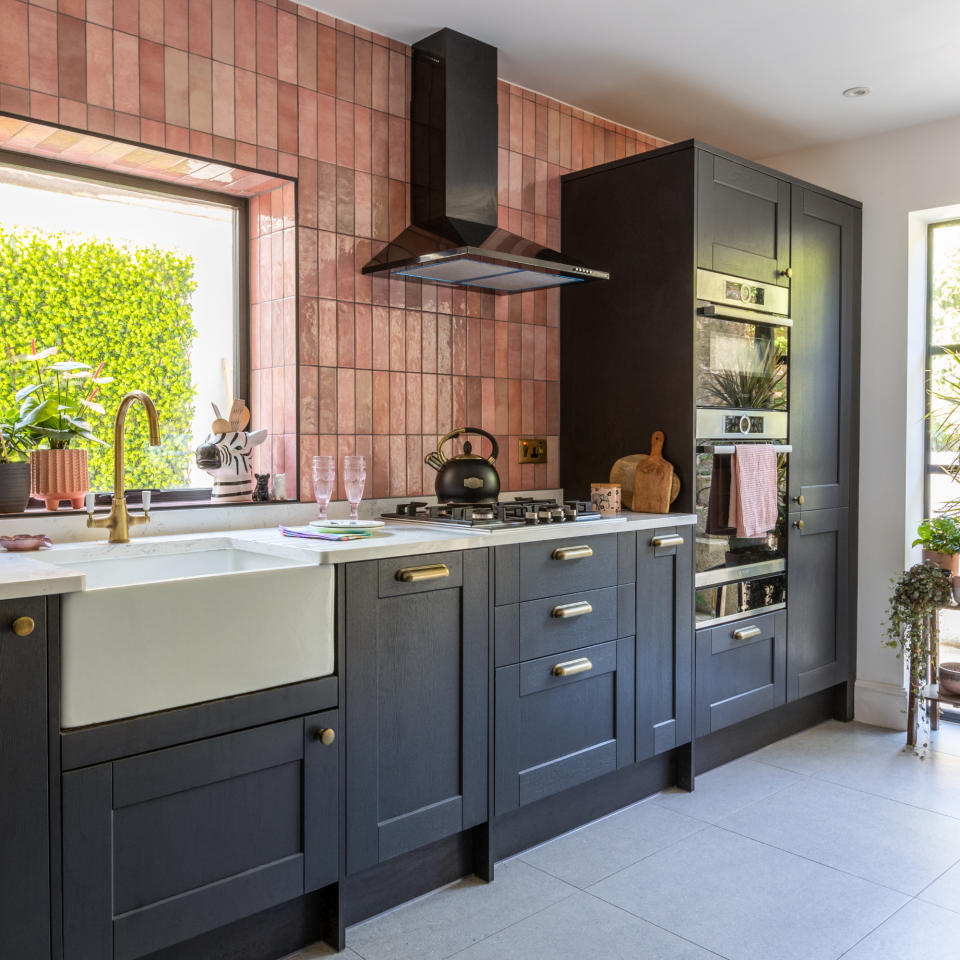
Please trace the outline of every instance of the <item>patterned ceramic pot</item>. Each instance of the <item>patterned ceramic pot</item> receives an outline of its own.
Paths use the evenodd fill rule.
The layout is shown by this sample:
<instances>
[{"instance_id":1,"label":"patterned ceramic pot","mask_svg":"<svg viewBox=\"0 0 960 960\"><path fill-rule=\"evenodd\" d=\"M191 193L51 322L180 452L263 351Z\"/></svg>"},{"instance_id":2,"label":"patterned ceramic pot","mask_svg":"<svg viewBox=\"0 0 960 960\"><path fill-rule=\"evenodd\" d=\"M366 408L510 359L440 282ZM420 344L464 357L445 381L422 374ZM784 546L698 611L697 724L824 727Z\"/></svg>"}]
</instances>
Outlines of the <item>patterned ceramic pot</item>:
<instances>
[{"instance_id":1,"label":"patterned ceramic pot","mask_svg":"<svg viewBox=\"0 0 960 960\"><path fill-rule=\"evenodd\" d=\"M29 462L20 462L0 463L0 513L21 513L25 511L29 500L31 488L31 467Z\"/></svg>"},{"instance_id":2,"label":"patterned ceramic pot","mask_svg":"<svg viewBox=\"0 0 960 960\"><path fill-rule=\"evenodd\" d=\"M591 503L594 509L598 510L604 516L616 515L620 513L622 493L621 483L591 483Z\"/></svg>"},{"instance_id":3,"label":"patterned ceramic pot","mask_svg":"<svg viewBox=\"0 0 960 960\"><path fill-rule=\"evenodd\" d=\"M44 449L32 451L30 461L32 494L45 502L47 510L57 511L61 500L69 500L75 510L83 507L85 495L89 489L87 454L85 449Z\"/></svg>"}]
</instances>

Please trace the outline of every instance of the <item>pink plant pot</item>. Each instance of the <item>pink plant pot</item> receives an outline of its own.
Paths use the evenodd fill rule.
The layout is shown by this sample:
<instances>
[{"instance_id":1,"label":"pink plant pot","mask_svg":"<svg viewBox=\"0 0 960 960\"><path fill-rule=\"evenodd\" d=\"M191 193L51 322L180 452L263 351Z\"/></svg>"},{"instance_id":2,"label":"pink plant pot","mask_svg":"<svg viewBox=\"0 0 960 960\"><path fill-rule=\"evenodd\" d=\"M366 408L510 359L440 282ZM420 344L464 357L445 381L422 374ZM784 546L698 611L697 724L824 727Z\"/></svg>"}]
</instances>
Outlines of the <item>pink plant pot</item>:
<instances>
[{"instance_id":1,"label":"pink plant pot","mask_svg":"<svg viewBox=\"0 0 960 960\"><path fill-rule=\"evenodd\" d=\"M960 572L960 554L947 554L927 549L923 549L921 558L925 561L929 560L937 566L955 576Z\"/></svg>"},{"instance_id":2,"label":"pink plant pot","mask_svg":"<svg viewBox=\"0 0 960 960\"><path fill-rule=\"evenodd\" d=\"M75 510L83 507L85 495L89 489L87 454L86 449L43 449L32 451L30 463L31 467L31 490L33 496L45 502L48 511L57 511L61 500L69 500Z\"/></svg>"}]
</instances>

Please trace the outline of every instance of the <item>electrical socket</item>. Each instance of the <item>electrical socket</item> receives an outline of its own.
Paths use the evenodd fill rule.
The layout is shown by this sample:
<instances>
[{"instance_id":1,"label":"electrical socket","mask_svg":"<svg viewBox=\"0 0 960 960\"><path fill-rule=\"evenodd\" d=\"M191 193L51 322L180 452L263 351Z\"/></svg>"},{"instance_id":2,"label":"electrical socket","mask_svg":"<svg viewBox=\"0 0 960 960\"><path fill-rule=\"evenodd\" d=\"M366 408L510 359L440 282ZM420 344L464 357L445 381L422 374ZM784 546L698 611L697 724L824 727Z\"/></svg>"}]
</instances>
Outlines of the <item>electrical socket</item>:
<instances>
[{"instance_id":1,"label":"electrical socket","mask_svg":"<svg viewBox=\"0 0 960 960\"><path fill-rule=\"evenodd\" d=\"M518 463L542 463L547 462L547 442L545 438L520 438L518 444Z\"/></svg>"}]
</instances>

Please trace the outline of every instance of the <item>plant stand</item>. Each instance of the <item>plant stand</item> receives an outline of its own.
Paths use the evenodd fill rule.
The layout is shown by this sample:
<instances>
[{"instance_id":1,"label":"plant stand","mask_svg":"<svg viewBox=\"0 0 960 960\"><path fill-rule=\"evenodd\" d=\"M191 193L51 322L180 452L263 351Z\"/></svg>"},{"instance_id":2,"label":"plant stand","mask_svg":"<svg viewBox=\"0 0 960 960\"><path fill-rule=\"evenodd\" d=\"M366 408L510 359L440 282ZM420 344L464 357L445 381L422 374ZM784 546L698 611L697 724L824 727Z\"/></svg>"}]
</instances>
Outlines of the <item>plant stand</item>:
<instances>
[{"instance_id":1,"label":"plant stand","mask_svg":"<svg viewBox=\"0 0 960 960\"><path fill-rule=\"evenodd\" d=\"M960 695L941 693L938 680L939 670L939 641L940 631L939 610L928 618L928 626L931 645L927 681L917 695L911 687L908 699L907 730L907 746L916 746L917 709L926 709L931 731L939 729L940 704L943 703L960 708ZM956 604L949 604L939 609L956 609Z\"/></svg>"}]
</instances>

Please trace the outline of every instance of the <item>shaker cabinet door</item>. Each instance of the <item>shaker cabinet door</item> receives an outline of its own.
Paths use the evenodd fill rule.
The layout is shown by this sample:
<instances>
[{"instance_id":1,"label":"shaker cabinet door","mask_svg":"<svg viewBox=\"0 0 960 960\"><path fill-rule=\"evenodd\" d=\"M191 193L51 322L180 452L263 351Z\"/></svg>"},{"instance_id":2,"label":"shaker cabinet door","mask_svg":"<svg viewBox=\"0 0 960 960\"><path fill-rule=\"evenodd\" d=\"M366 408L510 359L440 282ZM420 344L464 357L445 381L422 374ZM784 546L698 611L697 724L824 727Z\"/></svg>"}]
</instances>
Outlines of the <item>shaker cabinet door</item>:
<instances>
[{"instance_id":1,"label":"shaker cabinet door","mask_svg":"<svg viewBox=\"0 0 960 960\"><path fill-rule=\"evenodd\" d=\"M698 151L698 205L697 226L698 266L704 269L785 286L791 283L785 273L790 266L790 184L771 175L705 151Z\"/></svg>"},{"instance_id":2,"label":"shaker cabinet door","mask_svg":"<svg viewBox=\"0 0 960 960\"><path fill-rule=\"evenodd\" d=\"M639 532L637 536L636 617L636 760L640 761L690 742L692 733L693 639L693 528L684 526Z\"/></svg>"},{"instance_id":3,"label":"shaker cabinet door","mask_svg":"<svg viewBox=\"0 0 960 960\"><path fill-rule=\"evenodd\" d=\"M50 869L49 816L46 598L0 601L0 827L3 839L0 843L0 957L21 960L47 960L50 955ZM23 637L14 632L14 622L25 617L34 621L33 631Z\"/></svg>"},{"instance_id":4,"label":"shaker cabinet door","mask_svg":"<svg viewBox=\"0 0 960 960\"><path fill-rule=\"evenodd\" d=\"M793 452L789 460L789 494L792 508L801 507L804 511L848 506L856 452L852 418L856 388L859 280L859 210L846 204L803 187L794 189L792 317L790 356L790 430Z\"/></svg>"},{"instance_id":5,"label":"shaker cabinet door","mask_svg":"<svg viewBox=\"0 0 960 960\"><path fill-rule=\"evenodd\" d=\"M351 563L346 570L346 719L349 748L347 755L347 871L352 874L487 820L487 783L489 658L487 550L477 549L457 553Z\"/></svg>"},{"instance_id":6,"label":"shaker cabinet door","mask_svg":"<svg viewBox=\"0 0 960 960\"><path fill-rule=\"evenodd\" d=\"M790 515L788 542L788 595L787 700L795 700L853 678L850 660L850 633L855 601L849 551L849 512L845 509L797 511Z\"/></svg>"}]
</instances>

